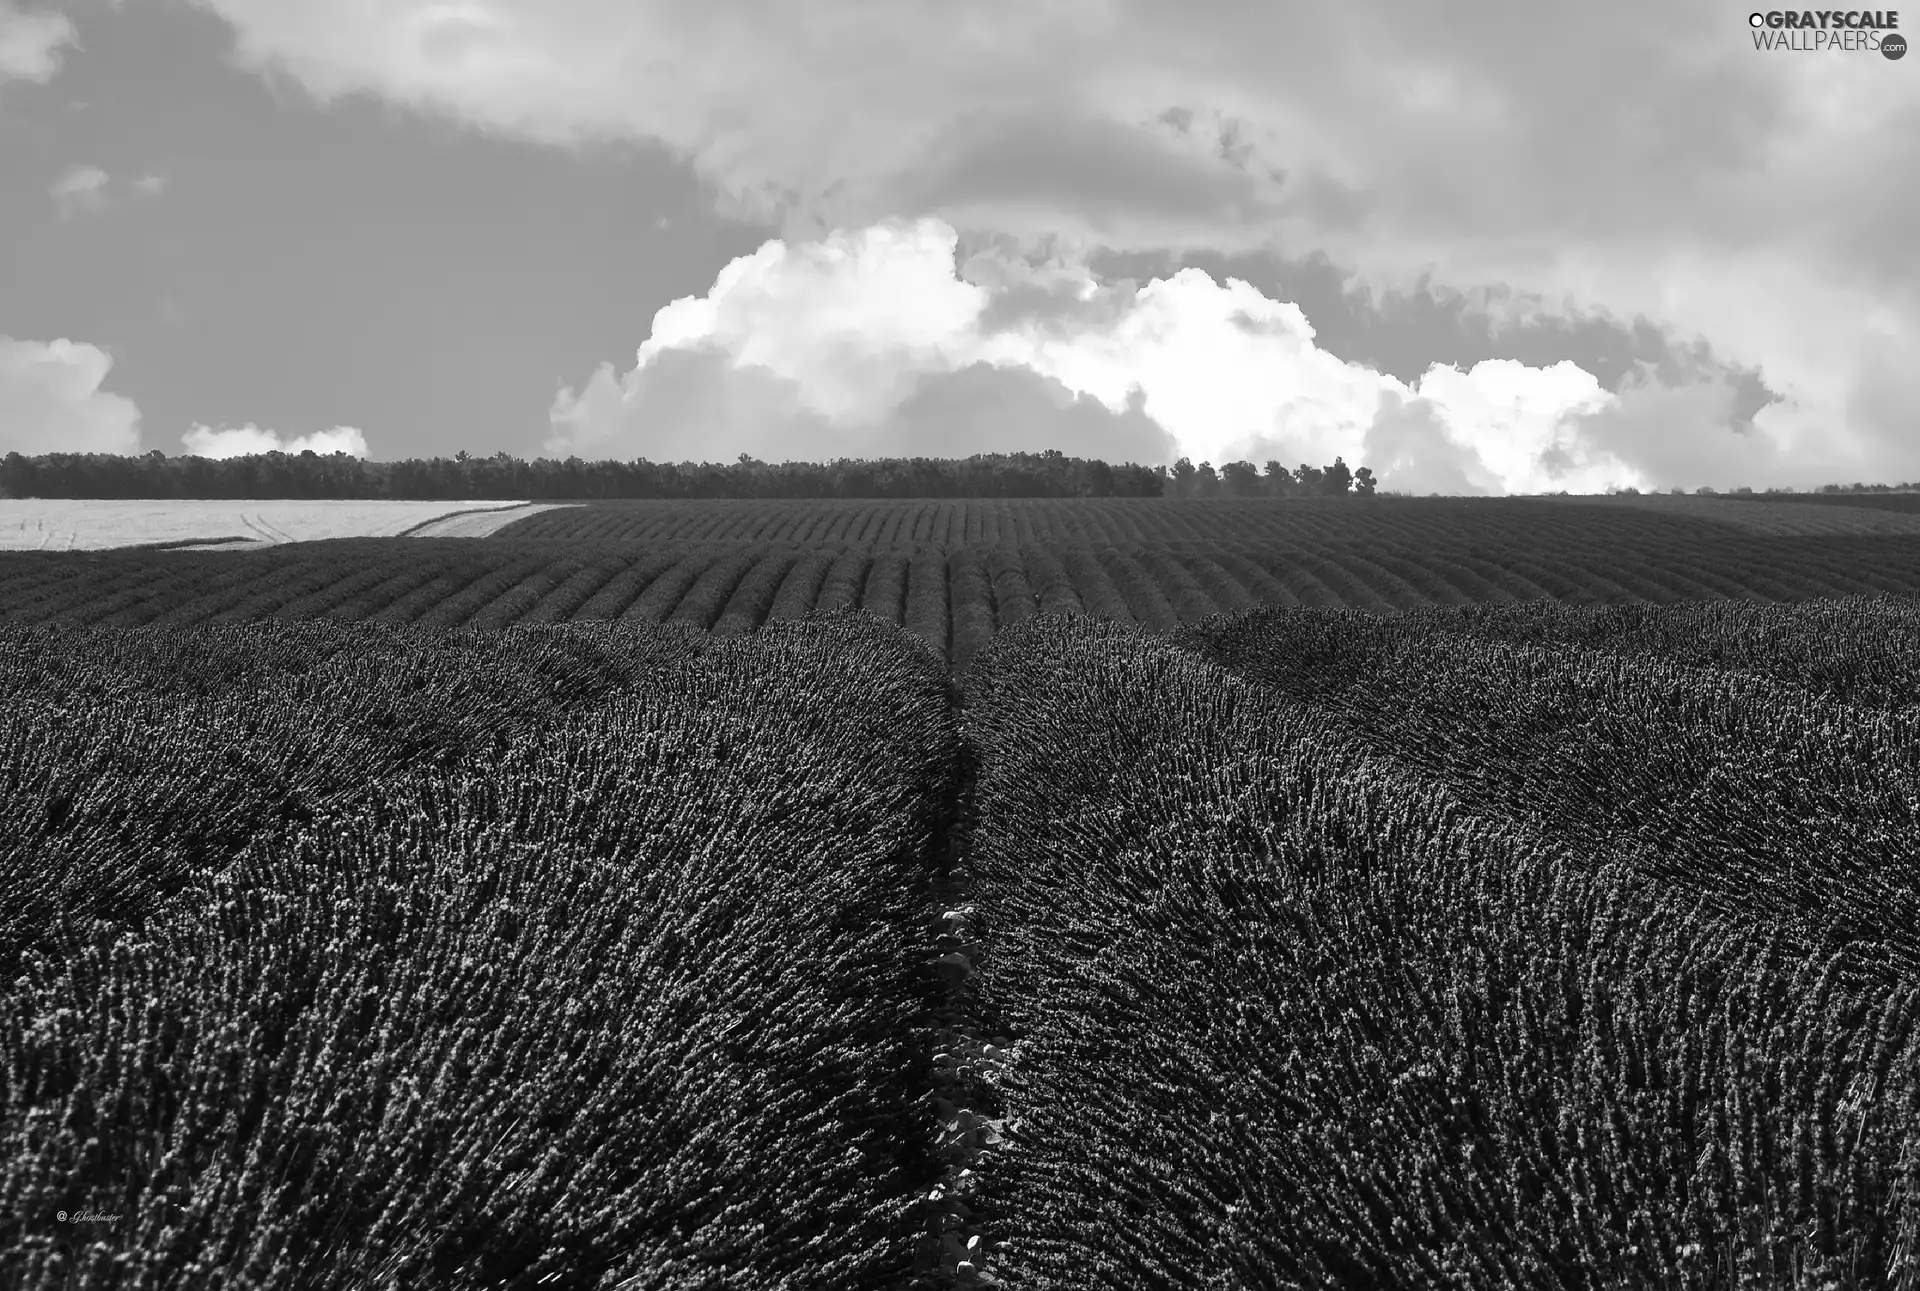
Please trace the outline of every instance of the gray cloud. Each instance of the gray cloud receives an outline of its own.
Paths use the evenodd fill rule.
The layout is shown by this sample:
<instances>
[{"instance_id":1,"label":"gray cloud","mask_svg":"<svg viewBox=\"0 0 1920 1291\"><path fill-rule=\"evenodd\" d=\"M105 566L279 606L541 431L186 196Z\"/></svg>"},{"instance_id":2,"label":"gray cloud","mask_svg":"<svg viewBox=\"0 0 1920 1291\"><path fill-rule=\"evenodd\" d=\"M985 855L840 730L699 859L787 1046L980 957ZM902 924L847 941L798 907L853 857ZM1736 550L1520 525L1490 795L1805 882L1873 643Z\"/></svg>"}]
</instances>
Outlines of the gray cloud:
<instances>
[{"instance_id":1,"label":"gray cloud","mask_svg":"<svg viewBox=\"0 0 1920 1291\"><path fill-rule=\"evenodd\" d=\"M1320 253L1291 260L1272 255L1195 252L1182 256L1160 253L1099 253L1088 262L1100 276L1132 281L1167 275L1181 267L1201 267L1218 279L1241 278L1272 298L1298 303L1314 329L1316 345L1347 362L1362 364L1412 385L1435 362L1467 369L1485 359L1509 359L1540 368L1569 360L1594 375L1603 389L1612 391L1649 366L1657 383L1672 387L1725 379L1736 390L1728 421L1746 426L1758 411L1783 397L1768 388L1759 370L1721 359L1703 337L1685 341L1643 316L1624 323L1601 308L1553 310L1540 296L1518 293L1499 283L1466 290L1436 285L1424 274L1413 289L1375 292Z\"/></svg>"},{"instance_id":2,"label":"gray cloud","mask_svg":"<svg viewBox=\"0 0 1920 1291\"><path fill-rule=\"evenodd\" d=\"M1223 157L1169 145L1163 132L1044 105L1015 112L996 113L957 121L927 147L924 162L898 181L894 197L901 210L912 212L1020 205L1046 209L1070 207L1097 223L1106 215L1129 214L1158 220L1211 218L1228 209L1247 219L1279 210L1243 171Z\"/></svg>"},{"instance_id":3,"label":"gray cloud","mask_svg":"<svg viewBox=\"0 0 1920 1291\"><path fill-rule=\"evenodd\" d=\"M65 15L43 8L21 8L10 0L0 0L0 85L12 79L46 84L59 72L62 62L61 50L78 42L74 26Z\"/></svg>"},{"instance_id":4,"label":"gray cloud","mask_svg":"<svg viewBox=\"0 0 1920 1291\"><path fill-rule=\"evenodd\" d=\"M95 165L74 165L62 172L49 189L59 220L66 221L82 215L98 214L115 203L113 192L117 187L120 194L139 199L151 199L165 192L167 182L164 176L150 173L130 181L117 181L104 170Z\"/></svg>"},{"instance_id":5,"label":"gray cloud","mask_svg":"<svg viewBox=\"0 0 1920 1291\"><path fill-rule=\"evenodd\" d=\"M1730 473L1737 473L1742 483L1750 483L1756 474L1770 478L1780 465L1771 442L1735 417L1741 392L1732 380L1698 380L1688 383L1666 380L1650 365L1642 365L1617 385L1618 402L1608 408L1575 418L1574 432L1589 446L1635 466L1666 486L1726 485Z\"/></svg>"},{"instance_id":6,"label":"gray cloud","mask_svg":"<svg viewBox=\"0 0 1920 1291\"><path fill-rule=\"evenodd\" d=\"M829 460L842 456L957 456L1054 448L1070 455L1150 463L1168 460L1177 453L1172 436L1144 412L1138 391L1122 413L1029 369L977 363L952 371L920 374L898 404L879 419L849 424L836 422L809 408L799 383L761 366L735 363L717 347L665 349L622 379L605 364L578 394L557 399L548 451L590 457L728 461L743 452L762 460Z\"/></svg>"},{"instance_id":7,"label":"gray cloud","mask_svg":"<svg viewBox=\"0 0 1920 1291\"><path fill-rule=\"evenodd\" d=\"M106 190L109 180L107 173L98 167L82 165L73 167L62 173L51 186L49 191L61 220L70 219L81 214L93 214L104 210L107 204Z\"/></svg>"},{"instance_id":8,"label":"gray cloud","mask_svg":"<svg viewBox=\"0 0 1920 1291\"><path fill-rule=\"evenodd\" d=\"M1478 495L1497 491L1481 483L1488 472L1474 451L1452 441L1431 402L1424 399L1405 400L1391 392L1384 396L1376 419L1365 435L1365 463L1390 491L1419 494Z\"/></svg>"},{"instance_id":9,"label":"gray cloud","mask_svg":"<svg viewBox=\"0 0 1920 1291\"><path fill-rule=\"evenodd\" d=\"M1179 455L1175 438L1144 411L1144 395L1136 388L1125 411L1117 413L1096 399L1071 392L1061 382L1024 367L1001 367L980 361L952 372L925 374L873 439L884 455L965 456L977 453L1058 450L1070 456L1096 457L1112 462L1161 463Z\"/></svg>"},{"instance_id":10,"label":"gray cloud","mask_svg":"<svg viewBox=\"0 0 1920 1291\"><path fill-rule=\"evenodd\" d=\"M622 378L604 363L576 396L566 391L555 402L547 451L593 459L643 457L656 461L731 461L742 452L766 461L823 460L851 454L847 434L807 406L797 382L759 365L735 365L727 353L712 347L666 349Z\"/></svg>"},{"instance_id":11,"label":"gray cloud","mask_svg":"<svg viewBox=\"0 0 1920 1291\"><path fill-rule=\"evenodd\" d=\"M990 292L979 321L980 330L990 332L1030 323L1055 332L1110 325L1131 307L1139 284L1131 279L1110 279L1097 282L1092 295L1083 295L1087 277L1062 249L1044 244L1024 254L1011 239L978 230L960 232L955 255L957 276Z\"/></svg>"},{"instance_id":12,"label":"gray cloud","mask_svg":"<svg viewBox=\"0 0 1920 1291\"><path fill-rule=\"evenodd\" d=\"M1861 357L1861 365L1849 389L1846 410L1850 421L1863 428L1866 448L1848 476L1848 481L1865 477L1899 480L1920 479L1920 424L1916 424L1914 410L1920 407L1920 365L1914 364L1912 346L1904 349L1889 337L1871 335Z\"/></svg>"}]
</instances>

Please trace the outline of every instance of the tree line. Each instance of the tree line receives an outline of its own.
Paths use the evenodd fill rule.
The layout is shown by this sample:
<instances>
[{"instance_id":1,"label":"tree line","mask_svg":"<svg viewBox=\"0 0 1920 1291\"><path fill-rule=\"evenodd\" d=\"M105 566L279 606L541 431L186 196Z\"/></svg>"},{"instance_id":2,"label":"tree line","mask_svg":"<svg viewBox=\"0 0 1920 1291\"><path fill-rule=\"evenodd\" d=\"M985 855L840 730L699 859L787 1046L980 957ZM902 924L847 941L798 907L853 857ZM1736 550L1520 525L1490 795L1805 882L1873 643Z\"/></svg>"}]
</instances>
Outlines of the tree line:
<instances>
[{"instance_id":1,"label":"tree line","mask_svg":"<svg viewBox=\"0 0 1920 1291\"><path fill-rule=\"evenodd\" d=\"M1374 481L1366 467L1352 473L1338 457L1330 467L1286 470L1268 461L1264 476L1249 462L1195 466L1184 457L1171 468L1066 456L1062 452L979 454L964 459L896 458L767 463L743 454L732 464L538 458L529 462L501 452L482 459L469 454L378 463L341 453L251 454L220 459L166 454L157 449L140 456L54 453L29 457L9 452L0 463L0 497L128 499L310 499L381 500L763 498L1286 497L1372 494Z\"/></svg>"},{"instance_id":2,"label":"tree line","mask_svg":"<svg viewBox=\"0 0 1920 1291\"><path fill-rule=\"evenodd\" d=\"M1376 482L1369 468L1362 466L1356 473L1338 455L1332 465L1318 468L1302 463L1290 472L1274 460L1267 461L1263 472L1247 461L1231 461L1216 470L1208 461L1196 467L1188 458L1181 457L1168 473L1166 495L1180 497L1298 497L1351 495L1368 496L1374 494Z\"/></svg>"}]
</instances>

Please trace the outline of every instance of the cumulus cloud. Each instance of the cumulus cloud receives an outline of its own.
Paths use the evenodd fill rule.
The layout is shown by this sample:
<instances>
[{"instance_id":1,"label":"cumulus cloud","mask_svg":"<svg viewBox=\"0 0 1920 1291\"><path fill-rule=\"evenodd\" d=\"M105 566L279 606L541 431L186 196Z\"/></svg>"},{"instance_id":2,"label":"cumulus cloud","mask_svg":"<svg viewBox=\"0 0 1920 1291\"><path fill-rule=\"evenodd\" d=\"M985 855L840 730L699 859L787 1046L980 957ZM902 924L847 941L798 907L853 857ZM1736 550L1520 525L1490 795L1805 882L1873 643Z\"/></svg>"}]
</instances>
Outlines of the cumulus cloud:
<instances>
[{"instance_id":1,"label":"cumulus cloud","mask_svg":"<svg viewBox=\"0 0 1920 1291\"><path fill-rule=\"evenodd\" d=\"M985 0L962 13L931 0L893 0L882 22L855 0L772 7L735 0L688 6L657 0L417 0L320 4L308 0L196 0L231 24L241 64L290 77L324 101L364 91L515 137L568 145L607 138L663 140L716 186L724 212L776 222L787 241L894 219L936 215L959 229L1006 235L1030 255L1052 238L1087 248L1323 252L1380 290L1414 283L1501 284L1566 312L1598 306L1700 337L1785 397L1753 418L1774 444L1826 442L1830 460L1870 460L1899 450L1884 428L1920 417L1898 369L1873 358L1862 320L1888 309L1902 337L1920 323L1920 247L1906 229L1920 200L1920 82L1874 52L1786 55L1755 50L1744 13L1698 0L1518 9L1402 3L1368 8L1131 0ZM1784 470L1820 470L1819 461L1737 443L1708 426L1704 442ZM1718 378L1667 376L1649 387L1714 386Z\"/></svg>"},{"instance_id":2,"label":"cumulus cloud","mask_svg":"<svg viewBox=\"0 0 1920 1291\"><path fill-rule=\"evenodd\" d=\"M362 431L351 427L341 426L303 436L287 438L249 423L239 427L215 429L196 423L182 437L188 455L218 459L277 451L292 455L308 450L324 456L339 451L362 459L368 455L368 447Z\"/></svg>"},{"instance_id":3,"label":"cumulus cloud","mask_svg":"<svg viewBox=\"0 0 1920 1291\"><path fill-rule=\"evenodd\" d=\"M104 209L107 203L106 190L109 180L108 174L100 168L87 165L77 165L64 172L54 181L49 191L61 219L69 219L81 214L96 213Z\"/></svg>"},{"instance_id":4,"label":"cumulus cloud","mask_svg":"<svg viewBox=\"0 0 1920 1291\"><path fill-rule=\"evenodd\" d=\"M882 225L793 247L777 239L724 267L707 296L677 299L657 313L632 369L623 376L604 363L579 393L564 388L553 403L548 451L674 460L728 458L743 451L770 461L884 455L949 455L1048 448L1117 460L1169 460L1176 441L1121 387L1109 400L1034 363L1035 345L1018 333L981 328L991 292L955 274L955 232L937 220Z\"/></svg>"},{"instance_id":5,"label":"cumulus cloud","mask_svg":"<svg viewBox=\"0 0 1920 1291\"><path fill-rule=\"evenodd\" d=\"M1700 336L1689 338L1644 316L1621 320L1603 307L1571 308L1497 283L1461 290L1423 278L1410 289L1374 292L1320 253L1294 258L1192 251L1179 258L1163 253L1101 253L1088 261L1103 278L1127 282L1174 273L1182 266L1206 269L1215 280L1240 277L1271 298L1295 302L1314 325L1316 344L1345 360L1371 367L1411 383L1436 362L1465 369L1485 359L1510 359L1537 368L1569 361L1594 375L1602 389L1618 392L1629 377L1646 368L1664 386L1725 381L1738 391L1729 417L1742 428L1762 409L1781 400L1754 368L1727 360ZM1043 310L1057 305L1009 295L1009 306Z\"/></svg>"},{"instance_id":6,"label":"cumulus cloud","mask_svg":"<svg viewBox=\"0 0 1920 1291\"><path fill-rule=\"evenodd\" d=\"M46 83L56 75L61 66L61 49L77 43L75 30L70 20L63 15L47 9L23 9L10 0L0 0L0 85L12 79Z\"/></svg>"},{"instance_id":7,"label":"cumulus cloud","mask_svg":"<svg viewBox=\"0 0 1920 1291\"><path fill-rule=\"evenodd\" d=\"M706 296L680 298L662 309L625 373L604 362L578 391L564 387L553 402L547 451L568 456L728 461L740 452L771 460L1058 449L1077 455L1164 464L1183 454L1194 460L1369 465L1384 488L1417 492L1498 493L1690 485L1806 465L1808 445L1784 444L1738 415L1739 389L1725 371L1643 363L1613 392L1571 360L1542 365L1486 359L1465 368L1436 363L1409 381L1327 353L1300 307L1191 267L1147 283L1107 282L1064 256L1034 265L989 246L966 250L952 227L930 218L790 245L777 239L724 267Z\"/></svg>"},{"instance_id":8,"label":"cumulus cloud","mask_svg":"<svg viewBox=\"0 0 1920 1291\"><path fill-rule=\"evenodd\" d=\"M560 456L575 455L592 459L645 457L655 461L729 460L743 452L764 460L819 460L859 455L857 438L806 403L799 383L761 364L735 363L731 356L711 346L643 353L634 369L623 376L604 362L579 392L564 388L553 401L546 450Z\"/></svg>"},{"instance_id":9,"label":"cumulus cloud","mask_svg":"<svg viewBox=\"0 0 1920 1291\"><path fill-rule=\"evenodd\" d=\"M0 452L16 452L29 456L51 453L138 453L140 414L132 400L100 389L113 363L108 353L93 345L60 339L45 343L0 336Z\"/></svg>"},{"instance_id":10,"label":"cumulus cloud","mask_svg":"<svg viewBox=\"0 0 1920 1291\"><path fill-rule=\"evenodd\" d=\"M1117 407L1077 398L1066 385L996 368L997 360L1020 361L1018 337L985 335L977 324L989 293L954 274L955 234L931 219L913 224L887 224L792 247L777 238L723 268L707 296L678 299L659 311L630 371L622 377L607 363L577 392L563 388L553 404L549 452L650 457L659 460L727 459L742 451L771 460L1076 447L1080 451L1158 456L1173 441L1119 397ZM996 426L989 407L1011 420Z\"/></svg>"}]
</instances>

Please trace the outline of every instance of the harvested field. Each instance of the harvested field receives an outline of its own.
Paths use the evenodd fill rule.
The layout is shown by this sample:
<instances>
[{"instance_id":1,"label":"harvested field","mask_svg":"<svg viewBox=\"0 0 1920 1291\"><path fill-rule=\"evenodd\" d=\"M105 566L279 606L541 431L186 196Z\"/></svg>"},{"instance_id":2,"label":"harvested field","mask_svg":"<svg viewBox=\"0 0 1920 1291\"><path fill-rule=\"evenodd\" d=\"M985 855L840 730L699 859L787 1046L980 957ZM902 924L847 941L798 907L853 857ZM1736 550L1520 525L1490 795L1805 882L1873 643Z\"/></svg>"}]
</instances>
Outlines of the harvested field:
<instances>
[{"instance_id":1,"label":"harvested field","mask_svg":"<svg viewBox=\"0 0 1920 1291\"><path fill-rule=\"evenodd\" d=\"M455 524L448 536L484 536L491 524L506 524L532 513L523 502L409 501L351 501L320 499L246 500L101 499L0 499L0 551L90 551L161 544L181 546L258 547L335 538L399 536L429 522L447 520Z\"/></svg>"}]
</instances>

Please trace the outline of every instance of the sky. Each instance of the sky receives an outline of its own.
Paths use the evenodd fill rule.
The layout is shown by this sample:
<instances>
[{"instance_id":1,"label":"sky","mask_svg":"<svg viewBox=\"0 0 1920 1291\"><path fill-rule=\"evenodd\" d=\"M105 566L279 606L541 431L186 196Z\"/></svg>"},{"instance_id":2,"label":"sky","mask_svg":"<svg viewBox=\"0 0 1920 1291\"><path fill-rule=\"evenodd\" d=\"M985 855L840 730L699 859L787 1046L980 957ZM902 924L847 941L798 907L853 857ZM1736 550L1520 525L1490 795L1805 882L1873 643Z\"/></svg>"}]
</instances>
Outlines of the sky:
<instances>
[{"instance_id":1,"label":"sky","mask_svg":"<svg viewBox=\"0 0 1920 1291\"><path fill-rule=\"evenodd\" d=\"M162 0L0 0L0 453L344 451L377 460L440 455L773 461L1054 449L1112 461L1368 465L1384 490L1469 495L1920 480L1920 58L1886 58L1877 32L1754 28L1748 8L1705 0L1629 0L1603 5L1387 0L1349 7L1240 0Z\"/></svg>"}]
</instances>

